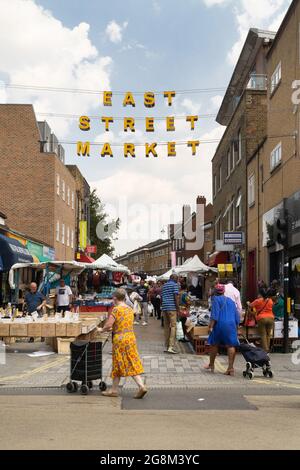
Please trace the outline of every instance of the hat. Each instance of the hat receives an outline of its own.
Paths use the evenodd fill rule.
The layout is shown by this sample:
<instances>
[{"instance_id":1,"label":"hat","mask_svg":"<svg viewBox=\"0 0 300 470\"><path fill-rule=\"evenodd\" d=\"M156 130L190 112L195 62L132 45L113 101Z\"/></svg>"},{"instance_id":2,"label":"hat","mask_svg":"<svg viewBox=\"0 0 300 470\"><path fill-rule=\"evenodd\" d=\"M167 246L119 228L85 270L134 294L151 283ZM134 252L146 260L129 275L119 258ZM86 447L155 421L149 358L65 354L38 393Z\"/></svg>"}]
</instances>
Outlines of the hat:
<instances>
[{"instance_id":1,"label":"hat","mask_svg":"<svg viewBox=\"0 0 300 470\"><path fill-rule=\"evenodd\" d=\"M225 286L222 284L218 284L215 286L215 290L216 294L222 295L223 293L224 295L225 290Z\"/></svg>"}]
</instances>

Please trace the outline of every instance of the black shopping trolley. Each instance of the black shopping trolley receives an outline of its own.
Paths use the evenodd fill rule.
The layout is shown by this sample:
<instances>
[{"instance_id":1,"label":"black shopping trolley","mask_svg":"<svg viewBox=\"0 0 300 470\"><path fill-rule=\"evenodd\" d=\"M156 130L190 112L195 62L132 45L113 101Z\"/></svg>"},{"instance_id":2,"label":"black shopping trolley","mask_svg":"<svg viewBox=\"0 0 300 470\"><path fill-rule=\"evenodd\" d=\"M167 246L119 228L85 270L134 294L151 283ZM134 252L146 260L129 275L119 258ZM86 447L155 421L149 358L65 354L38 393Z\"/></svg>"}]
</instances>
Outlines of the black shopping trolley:
<instances>
[{"instance_id":1,"label":"black shopping trolley","mask_svg":"<svg viewBox=\"0 0 300 470\"><path fill-rule=\"evenodd\" d=\"M93 380L97 380L100 379L99 388L102 392L107 389L106 383L102 380L103 374L103 347L105 343L101 341L95 341L79 340L71 343L70 350L71 348L70 373L70 382L67 383L66 388L69 393L77 392L79 387L77 381L81 382L80 390L81 394L86 395L93 386Z\"/></svg>"},{"instance_id":2,"label":"black shopping trolley","mask_svg":"<svg viewBox=\"0 0 300 470\"><path fill-rule=\"evenodd\" d=\"M243 336L240 338L244 341L240 343L239 349L244 358L246 362L246 368L243 372L243 377L251 379L254 377L254 372L255 368L262 368L263 376L273 378L273 373L271 367L270 358L268 354L261 348L257 347L254 345L248 342L247 338Z\"/></svg>"}]
</instances>

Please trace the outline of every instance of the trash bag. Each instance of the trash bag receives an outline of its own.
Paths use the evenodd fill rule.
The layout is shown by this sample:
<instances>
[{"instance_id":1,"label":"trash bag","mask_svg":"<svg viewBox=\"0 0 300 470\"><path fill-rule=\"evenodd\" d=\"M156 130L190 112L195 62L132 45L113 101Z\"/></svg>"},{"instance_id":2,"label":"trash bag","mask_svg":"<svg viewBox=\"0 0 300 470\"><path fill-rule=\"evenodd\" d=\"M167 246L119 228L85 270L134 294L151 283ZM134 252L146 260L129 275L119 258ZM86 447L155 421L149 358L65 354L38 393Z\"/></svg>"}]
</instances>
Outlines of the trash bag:
<instances>
[{"instance_id":1,"label":"trash bag","mask_svg":"<svg viewBox=\"0 0 300 470\"><path fill-rule=\"evenodd\" d=\"M182 325L181 321L177 321L176 330L176 339L179 341L183 339L184 339L184 334Z\"/></svg>"}]
</instances>

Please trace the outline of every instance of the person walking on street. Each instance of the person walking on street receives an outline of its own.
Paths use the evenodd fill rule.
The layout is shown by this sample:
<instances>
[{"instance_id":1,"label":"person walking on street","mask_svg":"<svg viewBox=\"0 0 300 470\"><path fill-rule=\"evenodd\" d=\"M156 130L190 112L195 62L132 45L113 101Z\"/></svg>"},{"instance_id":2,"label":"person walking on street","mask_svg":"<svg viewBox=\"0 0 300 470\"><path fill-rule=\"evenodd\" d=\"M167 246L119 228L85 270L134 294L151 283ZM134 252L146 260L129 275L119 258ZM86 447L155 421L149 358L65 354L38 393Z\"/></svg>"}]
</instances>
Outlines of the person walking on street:
<instances>
[{"instance_id":1,"label":"person walking on street","mask_svg":"<svg viewBox=\"0 0 300 470\"><path fill-rule=\"evenodd\" d=\"M210 363L203 368L214 373L214 366L216 357L218 353L218 346L221 345L226 346L228 351L228 367L225 375L234 376L234 364L236 349L239 345L238 334L238 328L240 321L240 317L236 306L233 300L224 296L225 286L219 283L215 288L215 293L212 300L211 320L209 326L209 332L208 343L210 346Z\"/></svg>"},{"instance_id":2,"label":"person walking on street","mask_svg":"<svg viewBox=\"0 0 300 470\"><path fill-rule=\"evenodd\" d=\"M241 298L239 290L235 287L232 281L228 281L226 285L225 284L225 289L224 296L229 298L234 301L235 304L237 308L239 314L241 317L242 311L242 307Z\"/></svg>"},{"instance_id":3,"label":"person walking on street","mask_svg":"<svg viewBox=\"0 0 300 470\"><path fill-rule=\"evenodd\" d=\"M176 354L179 352L175 349L176 337L176 329L177 317L179 317L179 295L178 276L174 274L170 276L169 281L163 286L162 291L162 308L164 320L165 342L166 347L165 351L172 354Z\"/></svg>"},{"instance_id":4,"label":"person walking on street","mask_svg":"<svg viewBox=\"0 0 300 470\"><path fill-rule=\"evenodd\" d=\"M44 295L40 292L37 289L37 284L33 281L30 285L30 290L25 296L25 302L27 309L28 314L32 314L33 312L37 312L39 316L40 317L41 317L46 306L46 299ZM30 337L29 342L33 343L34 341L34 337ZM43 337L42 340L43 342Z\"/></svg>"},{"instance_id":5,"label":"person walking on street","mask_svg":"<svg viewBox=\"0 0 300 470\"><path fill-rule=\"evenodd\" d=\"M254 314L256 318L258 326L258 331L261 338L261 345L264 350L268 353L270 350L270 345L272 334L273 334L274 324L273 302L272 297L273 292L269 289L261 289L259 293L261 295L251 303L249 301L248 304L254 310Z\"/></svg>"},{"instance_id":6,"label":"person walking on street","mask_svg":"<svg viewBox=\"0 0 300 470\"><path fill-rule=\"evenodd\" d=\"M65 314L66 311L70 310L70 305L72 302L73 294L71 289L70 286L66 285L64 279L60 279L59 284L60 285L56 287L56 295L55 299L56 307L56 311Z\"/></svg>"},{"instance_id":7,"label":"person walking on street","mask_svg":"<svg viewBox=\"0 0 300 470\"><path fill-rule=\"evenodd\" d=\"M149 317L148 310L148 292L149 288L145 284L145 280L141 278L140 285L137 287L136 291L138 294L142 299L141 304L141 308L143 317L143 321L142 326L147 326L148 324L148 315Z\"/></svg>"},{"instance_id":8,"label":"person walking on street","mask_svg":"<svg viewBox=\"0 0 300 470\"><path fill-rule=\"evenodd\" d=\"M133 310L126 305L126 291L123 289L118 289L113 293L113 298L115 305L103 328L98 328L98 331L102 333L112 330L113 334L112 355L113 366L111 376L113 380L111 389L103 392L102 395L108 397L119 397L119 385L121 377L132 377L138 386L138 391L134 398L141 399L148 392L140 374L144 373L144 369L137 349L136 339L133 328L134 314Z\"/></svg>"}]
</instances>

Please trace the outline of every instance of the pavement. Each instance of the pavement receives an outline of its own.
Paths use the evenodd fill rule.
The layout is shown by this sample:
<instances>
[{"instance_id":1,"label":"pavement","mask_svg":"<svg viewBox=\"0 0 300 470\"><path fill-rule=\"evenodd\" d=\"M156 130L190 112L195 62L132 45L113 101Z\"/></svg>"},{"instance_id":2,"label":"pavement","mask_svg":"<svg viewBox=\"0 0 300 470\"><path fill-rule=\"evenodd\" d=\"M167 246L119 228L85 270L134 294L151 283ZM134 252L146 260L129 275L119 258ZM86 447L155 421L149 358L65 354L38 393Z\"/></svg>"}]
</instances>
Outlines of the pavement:
<instances>
[{"instance_id":1,"label":"pavement","mask_svg":"<svg viewBox=\"0 0 300 470\"><path fill-rule=\"evenodd\" d=\"M195 356L189 344L179 343L180 354L175 356L164 353L163 332L158 321L152 318L148 327L136 326L140 354L144 364L146 382L149 392L143 400L134 400L134 382L130 379L122 380L122 390L119 398L102 397L97 386L86 396L66 393L64 386L69 381L69 357L55 354L45 357L29 357L28 353L34 350L50 350L46 343L16 343L6 348L5 364L0 365L0 449L74 449L145 449L169 450L204 449L300 449L300 365L296 365L297 355L271 354L274 379L266 379L258 369L253 380L244 379L242 375L245 362L239 354L236 360L236 375L232 377L224 376L227 360L226 356L218 356L215 375L203 370L203 365L207 363L207 356ZM108 384L111 365L111 344L107 343L104 352L104 377Z\"/></svg>"}]
</instances>

